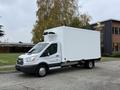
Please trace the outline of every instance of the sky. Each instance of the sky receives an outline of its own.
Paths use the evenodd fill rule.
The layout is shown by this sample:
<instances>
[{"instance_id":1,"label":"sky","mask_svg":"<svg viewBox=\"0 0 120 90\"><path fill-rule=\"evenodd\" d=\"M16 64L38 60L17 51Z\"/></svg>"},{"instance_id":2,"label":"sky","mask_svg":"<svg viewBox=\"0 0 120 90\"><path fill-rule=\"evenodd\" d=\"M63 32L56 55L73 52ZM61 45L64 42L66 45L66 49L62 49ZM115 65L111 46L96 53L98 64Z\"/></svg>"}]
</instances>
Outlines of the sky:
<instances>
[{"instance_id":1,"label":"sky","mask_svg":"<svg viewBox=\"0 0 120 90\"><path fill-rule=\"evenodd\" d=\"M7 42L17 42L21 41L25 43L31 43L32 36L31 32L34 24L35 24L36 16L37 7L36 6L36 0L0 0L0 24L4 25L3 30L5 31L5 35L2 39L1 37L0 40ZM92 17L91 22L92 23L101 21L111 19L116 19L120 20L120 0L79 0L81 8L80 11L86 13Z\"/></svg>"},{"instance_id":2,"label":"sky","mask_svg":"<svg viewBox=\"0 0 120 90\"><path fill-rule=\"evenodd\" d=\"M119 14L120 10L120 0L82 0L81 5L80 3L82 11L89 14L92 18L91 23L102 21L110 19L120 20L120 12Z\"/></svg>"},{"instance_id":3,"label":"sky","mask_svg":"<svg viewBox=\"0 0 120 90\"><path fill-rule=\"evenodd\" d=\"M0 0L0 16L1 16L0 20L0 24L2 24L4 26L3 29L5 31L5 35L2 39L2 41L9 42L17 42L21 41L26 43L30 43L31 41L32 36L31 32L34 24L35 24L36 16L36 9L37 11L36 5L36 1L34 0Z\"/></svg>"}]
</instances>

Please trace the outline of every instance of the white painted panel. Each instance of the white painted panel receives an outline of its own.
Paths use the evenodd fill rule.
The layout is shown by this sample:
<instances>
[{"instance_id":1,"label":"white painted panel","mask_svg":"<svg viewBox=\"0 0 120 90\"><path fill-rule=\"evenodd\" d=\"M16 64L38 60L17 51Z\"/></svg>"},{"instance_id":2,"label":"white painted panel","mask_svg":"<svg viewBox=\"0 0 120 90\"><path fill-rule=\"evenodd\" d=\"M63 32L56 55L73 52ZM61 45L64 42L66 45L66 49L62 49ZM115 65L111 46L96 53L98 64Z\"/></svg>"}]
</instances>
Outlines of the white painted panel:
<instances>
[{"instance_id":1,"label":"white painted panel","mask_svg":"<svg viewBox=\"0 0 120 90\"><path fill-rule=\"evenodd\" d=\"M51 29L45 31L48 32L55 32L56 34L56 42L60 42L61 44L62 60L63 62L67 60L72 61L86 59L92 59L99 58L101 57L100 48L100 32L96 31L89 30L83 29L79 29L70 27L60 26L62 27L58 27Z\"/></svg>"},{"instance_id":2,"label":"white painted panel","mask_svg":"<svg viewBox=\"0 0 120 90\"><path fill-rule=\"evenodd\" d=\"M89 30L79 29L66 27L66 30L64 30L64 41L63 39L64 46L63 51L64 49L63 53L64 51L64 58L66 58L66 59L71 61L85 59L92 59L99 58L101 57L100 52L100 33L96 31L89 31L91 30L87 31Z\"/></svg>"}]
</instances>

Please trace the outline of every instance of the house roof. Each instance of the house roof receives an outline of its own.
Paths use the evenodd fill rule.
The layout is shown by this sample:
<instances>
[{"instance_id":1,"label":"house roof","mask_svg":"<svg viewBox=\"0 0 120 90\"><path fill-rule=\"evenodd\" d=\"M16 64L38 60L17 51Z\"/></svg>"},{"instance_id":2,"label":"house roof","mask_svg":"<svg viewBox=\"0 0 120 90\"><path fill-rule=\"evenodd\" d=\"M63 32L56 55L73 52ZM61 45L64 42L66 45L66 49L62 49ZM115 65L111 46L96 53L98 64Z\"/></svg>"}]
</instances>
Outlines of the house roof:
<instances>
[{"instance_id":1,"label":"house roof","mask_svg":"<svg viewBox=\"0 0 120 90\"><path fill-rule=\"evenodd\" d=\"M19 47L31 47L35 45L31 43L0 43L0 46L4 47L2 46L6 47L4 46L9 47L16 47L14 46Z\"/></svg>"},{"instance_id":2,"label":"house roof","mask_svg":"<svg viewBox=\"0 0 120 90\"><path fill-rule=\"evenodd\" d=\"M97 24L99 22L99 23L103 23L109 21L111 21L120 22L120 20L114 19L106 19L108 20L99 21L94 23L91 23L91 25Z\"/></svg>"}]
</instances>

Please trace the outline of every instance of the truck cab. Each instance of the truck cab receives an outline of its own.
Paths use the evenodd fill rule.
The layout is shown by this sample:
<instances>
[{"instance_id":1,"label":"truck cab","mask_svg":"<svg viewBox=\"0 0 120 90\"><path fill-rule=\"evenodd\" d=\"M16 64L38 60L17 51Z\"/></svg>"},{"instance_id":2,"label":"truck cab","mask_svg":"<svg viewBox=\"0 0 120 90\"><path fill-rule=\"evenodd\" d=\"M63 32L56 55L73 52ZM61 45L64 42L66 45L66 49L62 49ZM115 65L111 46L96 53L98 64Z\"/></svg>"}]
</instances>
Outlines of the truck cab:
<instances>
[{"instance_id":1,"label":"truck cab","mask_svg":"<svg viewBox=\"0 0 120 90\"><path fill-rule=\"evenodd\" d=\"M56 34L52 32L45 32L44 35L45 38L43 39L45 39L44 42L40 42L37 44L25 54L19 56L17 60L16 67L17 70L20 71L24 72L25 73L36 73L36 75L41 76L45 76L48 70L51 69L56 68L60 68L60 65L62 61L61 58L61 48L60 43L55 41L55 36L52 34Z\"/></svg>"}]
</instances>

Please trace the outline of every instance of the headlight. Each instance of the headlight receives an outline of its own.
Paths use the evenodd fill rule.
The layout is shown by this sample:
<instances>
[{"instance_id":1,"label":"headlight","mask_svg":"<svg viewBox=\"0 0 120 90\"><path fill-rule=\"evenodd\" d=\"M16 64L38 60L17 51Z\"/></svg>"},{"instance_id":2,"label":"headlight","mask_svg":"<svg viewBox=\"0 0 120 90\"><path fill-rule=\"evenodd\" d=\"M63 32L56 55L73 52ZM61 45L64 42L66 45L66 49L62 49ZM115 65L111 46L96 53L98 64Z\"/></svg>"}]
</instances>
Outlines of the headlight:
<instances>
[{"instance_id":1,"label":"headlight","mask_svg":"<svg viewBox=\"0 0 120 90\"><path fill-rule=\"evenodd\" d=\"M26 61L27 62L31 62L36 60L36 56L31 57L26 58L25 62Z\"/></svg>"}]
</instances>

